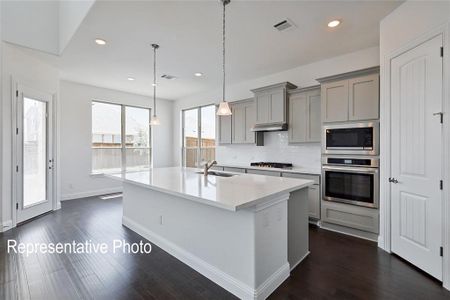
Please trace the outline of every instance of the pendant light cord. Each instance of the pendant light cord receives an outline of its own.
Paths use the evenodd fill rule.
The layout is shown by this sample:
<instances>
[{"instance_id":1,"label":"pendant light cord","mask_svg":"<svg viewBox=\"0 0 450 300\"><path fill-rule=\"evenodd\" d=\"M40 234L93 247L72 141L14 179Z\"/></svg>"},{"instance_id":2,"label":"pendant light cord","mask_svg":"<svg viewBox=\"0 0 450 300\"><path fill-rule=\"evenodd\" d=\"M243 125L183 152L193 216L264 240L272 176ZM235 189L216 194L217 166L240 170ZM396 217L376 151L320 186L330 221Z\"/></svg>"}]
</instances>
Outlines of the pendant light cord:
<instances>
[{"instance_id":1,"label":"pendant light cord","mask_svg":"<svg viewBox=\"0 0 450 300\"><path fill-rule=\"evenodd\" d=\"M226 13L225 15L227 1L223 0L223 22L222 26L223 32L223 40L222 38L223 50L222 54L223 56L223 62L222 66L223 72L223 97L222 101L225 102L225 83L226 79L225 72L225 27L225 19Z\"/></svg>"},{"instance_id":2,"label":"pendant light cord","mask_svg":"<svg viewBox=\"0 0 450 300\"><path fill-rule=\"evenodd\" d=\"M153 116L156 117L156 53L157 45L152 45L154 49L154 53L153 70L153 101L154 111Z\"/></svg>"}]
</instances>

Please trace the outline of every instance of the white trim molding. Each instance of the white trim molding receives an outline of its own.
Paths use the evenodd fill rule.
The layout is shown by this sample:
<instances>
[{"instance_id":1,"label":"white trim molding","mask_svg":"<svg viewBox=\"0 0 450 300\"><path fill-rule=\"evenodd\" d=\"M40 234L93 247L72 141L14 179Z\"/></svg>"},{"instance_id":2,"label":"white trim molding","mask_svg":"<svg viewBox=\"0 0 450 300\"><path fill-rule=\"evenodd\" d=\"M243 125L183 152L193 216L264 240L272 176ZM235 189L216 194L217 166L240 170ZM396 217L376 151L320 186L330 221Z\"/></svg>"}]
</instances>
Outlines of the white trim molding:
<instances>
[{"instance_id":1,"label":"white trim molding","mask_svg":"<svg viewBox=\"0 0 450 300\"><path fill-rule=\"evenodd\" d=\"M61 201L64 201L78 199L82 198L98 196L110 194L121 193L123 189L122 187L116 187L114 188L102 189L90 191L75 193L62 195L61 197Z\"/></svg>"},{"instance_id":2,"label":"white trim molding","mask_svg":"<svg viewBox=\"0 0 450 300\"><path fill-rule=\"evenodd\" d=\"M128 218L124 216L121 223L128 228L142 236L187 265L200 273L225 289L236 296L242 299L252 299L254 300L265 299L285 280L290 276L290 270L289 263L284 264L259 286L255 289L196 256L186 251L170 241Z\"/></svg>"},{"instance_id":3,"label":"white trim molding","mask_svg":"<svg viewBox=\"0 0 450 300\"><path fill-rule=\"evenodd\" d=\"M0 229L1 229L0 232L4 232L9 230L13 228L13 224L12 220L9 220L4 222L0 225L2 225Z\"/></svg>"}]
</instances>

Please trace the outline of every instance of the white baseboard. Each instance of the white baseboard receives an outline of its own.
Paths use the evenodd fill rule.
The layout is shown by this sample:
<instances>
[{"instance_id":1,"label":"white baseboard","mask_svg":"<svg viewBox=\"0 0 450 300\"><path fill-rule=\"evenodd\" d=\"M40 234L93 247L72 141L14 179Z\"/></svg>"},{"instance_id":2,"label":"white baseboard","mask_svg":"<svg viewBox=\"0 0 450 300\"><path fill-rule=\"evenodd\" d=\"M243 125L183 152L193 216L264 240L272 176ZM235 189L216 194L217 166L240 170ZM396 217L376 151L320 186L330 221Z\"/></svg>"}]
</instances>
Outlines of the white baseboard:
<instances>
[{"instance_id":1,"label":"white baseboard","mask_svg":"<svg viewBox=\"0 0 450 300\"><path fill-rule=\"evenodd\" d=\"M310 253L310 251L308 251L302 258L291 266L290 267L290 271L291 271L299 265Z\"/></svg>"},{"instance_id":2,"label":"white baseboard","mask_svg":"<svg viewBox=\"0 0 450 300\"><path fill-rule=\"evenodd\" d=\"M200 273L239 298L244 299L250 299L254 300L265 299L285 280L289 277L290 273L289 268L289 264L287 263L274 273L262 284L256 289L231 276L214 266L208 263L171 242L141 225L128 218L123 215L122 224L150 241L187 265Z\"/></svg>"},{"instance_id":3,"label":"white baseboard","mask_svg":"<svg viewBox=\"0 0 450 300\"><path fill-rule=\"evenodd\" d=\"M97 196L108 194L119 193L123 191L122 187L119 187L115 188L111 188L98 190L82 192L79 193L67 194L61 196L61 201L65 201L70 200L82 198Z\"/></svg>"},{"instance_id":4,"label":"white baseboard","mask_svg":"<svg viewBox=\"0 0 450 300\"><path fill-rule=\"evenodd\" d=\"M12 220L10 220L3 222L1 225L0 232L4 232L9 230L12 229Z\"/></svg>"},{"instance_id":5,"label":"white baseboard","mask_svg":"<svg viewBox=\"0 0 450 300\"><path fill-rule=\"evenodd\" d=\"M268 298L290 275L289 263L287 263L284 265L270 276L267 280L256 289L253 299L257 299L260 300Z\"/></svg>"}]
</instances>

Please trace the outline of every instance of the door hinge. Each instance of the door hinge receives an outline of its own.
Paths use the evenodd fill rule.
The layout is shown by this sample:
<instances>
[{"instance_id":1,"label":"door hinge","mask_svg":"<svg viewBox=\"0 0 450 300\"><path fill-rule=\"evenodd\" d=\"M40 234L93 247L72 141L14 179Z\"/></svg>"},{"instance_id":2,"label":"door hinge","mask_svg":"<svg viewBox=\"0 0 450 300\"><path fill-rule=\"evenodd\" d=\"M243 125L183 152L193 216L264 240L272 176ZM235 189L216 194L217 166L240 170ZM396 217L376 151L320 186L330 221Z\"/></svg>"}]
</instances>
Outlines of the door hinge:
<instances>
[{"instance_id":1,"label":"door hinge","mask_svg":"<svg viewBox=\"0 0 450 300\"><path fill-rule=\"evenodd\" d=\"M20 96L19 95L19 91L17 89L16 91L16 97Z\"/></svg>"},{"instance_id":2,"label":"door hinge","mask_svg":"<svg viewBox=\"0 0 450 300\"><path fill-rule=\"evenodd\" d=\"M16 210L20 209L19 208L19 203L16 203Z\"/></svg>"},{"instance_id":3,"label":"door hinge","mask_svg":"<svg viewBox=\"0 0 450 300\"><path fill-rule=\"evenodd\" d=\"M19 131L18 127L17 129L16 127L16 135L18 135Z\"/></svg>"},{"instance_id":4,"label":"door hinge","mask_svg":"<svg viewBox=\"0 0 450 300\"><path fill-rule=\"evenodd\" d=\"M444 47L441 47L440 50L440 56L443 57L444 55Z\"/></svg>"},{"instance_id":5,"label":"door hinge","mask_svg":"<svg viewBox=\"0 0 450 300\"><path fill-rule=\"evenodd\" d=\"M20 171L19 170L19 166L17 164L16 166L16 172Z\"/></svg>"},{"instance_id":6,"label":"door hinge","mask_svg":"<svg viewBox=\"0 0 450 300\"><path fill-rule=\"evenodd\" d=\"M443 190L443 180L440 180L440 190Z\"/></svg>"},{"instance_id":7,"label":"door hinge","mask_svg":"<svg viewBox=\"0 0 450 300\"><path fill-rule=\"evenodd\" d=\"M440 247L440 256L443 257L443 247Z\"/></svg>"}]
</instances>

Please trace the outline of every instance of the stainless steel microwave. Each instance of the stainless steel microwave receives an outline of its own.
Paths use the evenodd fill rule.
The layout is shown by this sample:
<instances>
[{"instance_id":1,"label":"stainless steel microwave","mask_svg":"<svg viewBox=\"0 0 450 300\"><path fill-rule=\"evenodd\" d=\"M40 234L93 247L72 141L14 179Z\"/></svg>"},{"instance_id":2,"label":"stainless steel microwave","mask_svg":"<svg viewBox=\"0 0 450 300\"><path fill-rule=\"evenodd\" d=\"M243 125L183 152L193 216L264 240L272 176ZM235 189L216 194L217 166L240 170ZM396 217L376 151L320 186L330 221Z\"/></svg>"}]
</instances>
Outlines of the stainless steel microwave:
<instances>
[{"instance_id":1,"label":"stainless steel microwave","mask_svg":"<svg viewBox=\"0 0 450 300\"><path fill-rule=\"evenodd\" d=\"M379 155L379 121L372 121L370 122L365 122L327 125L323 126L322 143L322 154L355 155Z\"/></svg>"}]
</instances>

